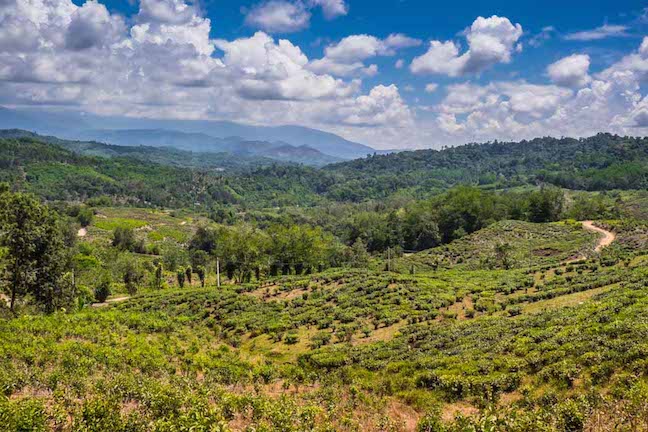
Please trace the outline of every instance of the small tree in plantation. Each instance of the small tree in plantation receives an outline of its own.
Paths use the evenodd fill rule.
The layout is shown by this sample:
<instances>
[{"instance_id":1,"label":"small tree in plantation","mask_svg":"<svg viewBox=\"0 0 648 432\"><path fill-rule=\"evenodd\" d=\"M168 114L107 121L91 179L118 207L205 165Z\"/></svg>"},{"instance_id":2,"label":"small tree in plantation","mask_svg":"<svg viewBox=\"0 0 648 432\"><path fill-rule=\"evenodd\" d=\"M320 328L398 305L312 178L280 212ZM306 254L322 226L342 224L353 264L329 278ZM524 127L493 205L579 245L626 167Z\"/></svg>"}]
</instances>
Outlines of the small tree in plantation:
<instances>
[{"instance_id":1,"label":"small tree in plantation","mask_svg":"<svg viewBox=\"0 0 648 432\"><path fill-rule=\"evenodd\" d=\"M179 269L177 272L177 279L178 285L181 289L182 288L184 287L185 279L185 273L183 269Z\"/></svg>"},{"instance_id":2,"label":"small tree in plantation","mask_svg":"<svg viewBox=\"0 0 648 432\"><path fill-rule=\"evenodd\" d=\"M105 275L106 276L102 277L99 283L95 288L95 293L94 291L96 301L101 303L105 302L112 292L111 287L112 283L109 276Z\"/></svg>"},{"instance_id":3,"label":"small tree in plantation","mask_svg":"<svg viewBox=\"0 0 648 432\"><path fill-rule=\"evenodd\" d=\"M185 270L186 279L189 285L192 285L192 276L193 270L191 266L188 266Z\"/></svg>"},{"instance_id":4,"label":"small tree in plantation","mask_svg":"<svg viewBox=\"0 0 648 432\"><path fill-rule=\"evenodd\" d=\"M157 266L155 272L155 286L158 290L162 288L163 280L163 272L164 274L163 264L160 262Z\"/></svg>"},{"instance_id":5,"label":"small tree in plantation","mask_svg":"<svg viewBox=\"0 0 648 432\"><path fill-rule=\"evenodd\" d=\"M136 294L139 286L143 278L143 275L141 270L133 261L129 261L125 270L124 277L123 276L124 283L129 294L132 295Z\"/></svg>"},{"instance_id":6,"label":"small tree in plantation","mask_svg":"<svg viewBox=\"0 0 648 432\"><path fill-rule=\"evenodd\" d=\"M206 270L204 266L197 266L196 268L196 272L199 278L201 285L201 287L205 287Z\"/></svg>"}]
</instances>

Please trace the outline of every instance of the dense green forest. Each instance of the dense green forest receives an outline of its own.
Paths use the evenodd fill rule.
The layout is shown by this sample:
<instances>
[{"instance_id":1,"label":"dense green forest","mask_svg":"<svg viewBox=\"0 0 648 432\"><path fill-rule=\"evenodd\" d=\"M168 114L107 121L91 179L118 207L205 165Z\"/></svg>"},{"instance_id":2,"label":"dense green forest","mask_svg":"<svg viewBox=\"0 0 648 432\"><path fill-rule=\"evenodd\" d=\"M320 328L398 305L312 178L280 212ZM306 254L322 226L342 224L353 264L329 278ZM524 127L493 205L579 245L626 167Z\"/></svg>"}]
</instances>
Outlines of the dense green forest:
<instances>
[{"instance_id":1,"label":"dense green forest","mask_svg":"<svg viewBox=\"0 0 648 432\"><path fill-rule=\"evenodd\" d=\"M517 143L493 143L375 156L316 169L293 164L232 165L223 171L167 149L111 148L98 143L69 142L29 135L0 138L0 431L398 431L439 432L648 430L647 306L648 302L648 140L602 134L582 140L545 138Z\"/></svg>"},{"instance_id":2,"label":"dense green forest","mask_svg":"<svg viewBox=\"0 0 648 432\"><path fill-rule=\"evenodd\" d=\"M310 206L327 202L359 202L394 197L427 198L458 184L476 185L484 189L501 189L549 184L570 189L597 191L616 189L644 189L648 187L648 139L601 134L581 140L544 138L516 143L493 143L468 145L438 150L424 150L372 156L354 161L330 165L320 170L296 165L267 164L255 167L253 162L246 171L230 162L225 172L212 169L223 161L218 157L211 163L209 156L193 155L169 149L109 146L112 158L86 156L88 147L106 146L95 143L73 143L31 136L0 139L0 178L12 182L20 182L22 188L36 193L50 200L85 200L91 198L102 198L123 204L180 208L199 205L205 207L223 203L257 208L293 205ZM105 148L101 151L91 151L90 154L109 155Z\"/></svg>"}]
</instances>

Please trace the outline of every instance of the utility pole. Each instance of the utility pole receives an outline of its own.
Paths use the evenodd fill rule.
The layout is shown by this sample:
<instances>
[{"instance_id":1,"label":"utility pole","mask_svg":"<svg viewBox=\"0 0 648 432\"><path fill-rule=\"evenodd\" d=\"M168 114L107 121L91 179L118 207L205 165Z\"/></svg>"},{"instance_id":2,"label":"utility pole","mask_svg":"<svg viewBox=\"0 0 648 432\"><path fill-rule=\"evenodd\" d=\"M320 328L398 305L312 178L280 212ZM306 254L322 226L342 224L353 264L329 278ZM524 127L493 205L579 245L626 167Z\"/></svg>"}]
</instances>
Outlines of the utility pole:
<instances>
[{"instance_id":1,"label":"utility pole","mask_svg":"<svg viewBox=\"0 0 648 432\"><path fill-rule=\"evenodd\" d=\"M218 257L217 260L217 287L220 288L220 262Z\"/></svg>"}]
</instances>

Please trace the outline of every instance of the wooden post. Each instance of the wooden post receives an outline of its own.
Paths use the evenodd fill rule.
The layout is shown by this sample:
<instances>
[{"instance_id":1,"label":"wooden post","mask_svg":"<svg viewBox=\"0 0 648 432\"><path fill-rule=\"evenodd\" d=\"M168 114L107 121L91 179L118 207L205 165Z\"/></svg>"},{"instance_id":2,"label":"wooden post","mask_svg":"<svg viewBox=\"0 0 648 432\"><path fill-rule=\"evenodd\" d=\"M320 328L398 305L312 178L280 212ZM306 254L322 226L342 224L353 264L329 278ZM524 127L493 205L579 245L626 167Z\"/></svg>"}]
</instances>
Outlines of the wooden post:
<instances>
[{"instance_id":1,"label":"wooden post","mask_svg":"<svg viewBox=\"0 0 648 432\"><path fill-rule=\"evenodd\" d=\"M218 257L217 260L217 287L220 288L220 262Z\"/></svg>"}]
</instances>

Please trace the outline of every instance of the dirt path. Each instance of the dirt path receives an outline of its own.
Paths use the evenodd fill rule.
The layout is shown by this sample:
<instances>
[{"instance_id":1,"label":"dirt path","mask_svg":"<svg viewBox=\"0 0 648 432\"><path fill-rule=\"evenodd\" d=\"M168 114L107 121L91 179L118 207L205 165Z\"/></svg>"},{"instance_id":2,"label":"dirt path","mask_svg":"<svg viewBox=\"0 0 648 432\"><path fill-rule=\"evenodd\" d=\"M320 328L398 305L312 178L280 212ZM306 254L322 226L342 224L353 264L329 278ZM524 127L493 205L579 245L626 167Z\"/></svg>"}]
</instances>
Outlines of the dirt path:
<instances>
[{"instance_id":1,"label":"dirt path","mask_svg":"<svg viewBox=\"0 0 648 432\"><path fill-rule=\"evenodd\" d=\"M603 235L599 240L595 249L596 252L601 252L602 249L608 246L616 239L616 235L612 232L603 229L594 225L593 221L583 221L582 224L585 229L596 232Z\"/></svg>"},{"instance_id":2,"label":"dirt path","mask_svg":"<svg viewBox=\"0 0 648 432\"><path fill-rule=\"evenodd\" d=\"M93 303L91 306L95 308L99 308L108 306L109 304L121 302L128 300L131 296L124 296L120 297L117 297L106 300L106 302L102 303Z\"/></svg>"},{"instance_id":3,"label":"dirt path","mask_svg":"<svg viewBox=\"0 0 648 432\"><path fill-rule=\"evenodd\" d=\"M77 233L78 237L85 237L87 234L87 229L85 228L80 228Z\"/></svg>"}]
</instances>

